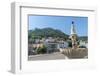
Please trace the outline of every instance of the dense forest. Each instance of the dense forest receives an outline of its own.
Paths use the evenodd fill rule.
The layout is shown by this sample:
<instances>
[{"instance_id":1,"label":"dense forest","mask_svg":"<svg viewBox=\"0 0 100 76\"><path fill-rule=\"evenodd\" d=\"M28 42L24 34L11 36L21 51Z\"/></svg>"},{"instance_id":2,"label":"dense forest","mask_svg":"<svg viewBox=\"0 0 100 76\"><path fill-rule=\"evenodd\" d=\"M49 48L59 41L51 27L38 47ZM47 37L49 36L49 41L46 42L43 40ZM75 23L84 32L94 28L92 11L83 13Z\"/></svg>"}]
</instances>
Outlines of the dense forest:
<instances>
[{"instance_id":1,"label":"dense forest","mask_svg":"<svg viewBox=\"0 0 100 76\"><path fill-rule=\"evenodd\" d=\"M35 39L39 39L51 37L54 38L60 38L61 39L62 37L63 40L67 40L69 37L70 36L57 29L49 28L44 28L42 29L36 28L33 30L28 30L28 39L34 40ZM78 39L81 40L87 41L88 37L87 36L83 36L79 37L78 35Z\"/></svg>"},{"instance_id":2,"label":"dense forest","mask_svg":"<svg viewBox=\"0 0 100 76\"><path fill-rule=\"evenodd\" d=\"M33 39L37 39L38 37L38 39L51 37L54 38L59 38L66 39L70 36L68 35L67 35L61 31L57 29L49 28L45 28L41 29L37 28L33 30L29 30L28 33L28 38L31 39L32 38Z\"/></svg>"}]
</instances>

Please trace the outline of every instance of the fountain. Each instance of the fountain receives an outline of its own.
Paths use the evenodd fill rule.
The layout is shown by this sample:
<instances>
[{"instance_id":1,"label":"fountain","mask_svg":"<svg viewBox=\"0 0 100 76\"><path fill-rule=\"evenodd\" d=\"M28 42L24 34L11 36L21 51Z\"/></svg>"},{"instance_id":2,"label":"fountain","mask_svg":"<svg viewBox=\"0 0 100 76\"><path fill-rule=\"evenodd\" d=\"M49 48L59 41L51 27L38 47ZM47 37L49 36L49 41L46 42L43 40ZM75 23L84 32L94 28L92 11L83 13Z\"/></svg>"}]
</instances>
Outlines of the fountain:
<instances>
[{"instance_id":1,"label":"fountain","mask_svg":"<svg viewBox=\"0 0 100 76\"><path fill-rule=\"evenodd\" d=\"M71 29L71 33L70 38L72 43L72 47L70 48L62 48L61 47L60 52L69 58L87 58L88 54L88 49L86 48L79 48L78 45L77 40L78 42L78 37L76 33L74 22L73 20L72 22Z\"/></svg>"}]
</instances>

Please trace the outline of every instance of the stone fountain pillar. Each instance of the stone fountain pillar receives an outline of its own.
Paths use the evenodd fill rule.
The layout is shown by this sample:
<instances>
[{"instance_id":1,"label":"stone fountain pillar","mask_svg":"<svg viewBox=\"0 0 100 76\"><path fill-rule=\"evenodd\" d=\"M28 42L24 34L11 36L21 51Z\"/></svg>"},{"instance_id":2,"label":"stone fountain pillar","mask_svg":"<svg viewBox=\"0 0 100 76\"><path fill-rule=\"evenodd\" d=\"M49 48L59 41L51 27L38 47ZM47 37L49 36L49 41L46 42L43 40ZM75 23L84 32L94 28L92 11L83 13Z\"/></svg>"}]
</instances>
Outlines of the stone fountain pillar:
<instances>
[{"instance_id":1,"label":"stone fountain pillar","mask_svg":"<svg viewBox=\"0 0 100 76\"><path fill-rule=\"evenodd\" d=\"M70 38L72 42L72 48L75 48L73 49L77 48L77 44L78 46L77 41L77 36L75 27L74 22L75 21L72 21L71 28L71 33Z\"/></svg>"}]
</instances>

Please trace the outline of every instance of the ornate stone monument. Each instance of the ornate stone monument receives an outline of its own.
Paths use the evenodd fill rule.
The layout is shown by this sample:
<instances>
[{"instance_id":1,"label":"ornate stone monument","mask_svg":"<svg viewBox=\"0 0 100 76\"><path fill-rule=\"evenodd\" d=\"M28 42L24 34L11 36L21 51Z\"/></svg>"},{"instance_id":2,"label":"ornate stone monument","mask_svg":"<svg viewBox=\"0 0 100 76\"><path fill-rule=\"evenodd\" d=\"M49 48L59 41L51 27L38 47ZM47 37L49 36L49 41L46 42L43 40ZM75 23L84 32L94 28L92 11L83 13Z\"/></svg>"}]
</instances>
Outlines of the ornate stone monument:
<instances>
[{"instance_id":1,"label":"ornate stone monument","mask_svg":"<svg viewBox=\"0 0 100 76\"><path fill-rule=\"evenodd\" d=\"M76 31L74 21L72 21L71 26L71 34L69 38L71 39L72 47L73 48L70 48L60 49L61 53L68 57L69 58L85 58L86 57L87 58L88 53L88 49L86 48L80 48L79 49L78 44L77 40L78 42L78 37Z\"/></svg>"},{"instance_id":2,"label":"ornate stone monument","mask_svg":"<svg viewBox=\"0 0 100 76\"><path fill-rule=\"evenodd\" d=\"M72 48L77 48L77 36L75 26L74 21L72 21L71 28L71 33L70 38L72 42Z\"/></svg>"}]
</instances>

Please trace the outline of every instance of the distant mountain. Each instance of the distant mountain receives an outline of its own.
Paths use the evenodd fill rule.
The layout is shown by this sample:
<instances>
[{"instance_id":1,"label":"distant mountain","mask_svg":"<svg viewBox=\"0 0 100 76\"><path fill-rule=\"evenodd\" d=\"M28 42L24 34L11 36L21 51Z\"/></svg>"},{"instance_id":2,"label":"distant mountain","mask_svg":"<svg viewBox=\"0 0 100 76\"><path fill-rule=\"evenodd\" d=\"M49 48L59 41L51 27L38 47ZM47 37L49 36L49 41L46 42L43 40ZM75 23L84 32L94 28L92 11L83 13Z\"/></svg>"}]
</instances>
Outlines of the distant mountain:
<instances>
[{"instance_id":1,"label":"distant mountain","mask_svg":"<svg viewBox=\"0 0 100 76\"><path fill-rule=\"evenodd\" d=\"M79 40L88 41L88 37L86 36L82 36L78 37Z\"/></svg>"},{"instance_id":2,"label":"distant mountain","mask_svg":"<svg viewBox=\"0 0 100 76\"><path fill-rule=\"evenodd\" d=\"M49 28L45 28L41 29L37 28L33 30L29 30L28 32L28 36L29 40L31 37L33 39L38 38L42 39L40 38L45 38L49 37L58 38L66 39L70 36L68 35L67 35L61 31L57 29Z\"/></svg>"},{"instance_id":3,"label":"distant mountain","mask_svg":"<svg viewBox=\"0 0 100 76\"><path fill-rule=\"evenodd\" d=\"M32 39L32 40L36 39L49 38L47 37L57 38L64 39L65 40L69 38L69 35L68 35L57 29L49 28L45 28L41 29L37 28L33 30L28 30L28 39ZM88 41L88 37L86 36L78 36L78 40Z\"/></svg>"}]
</instances>

